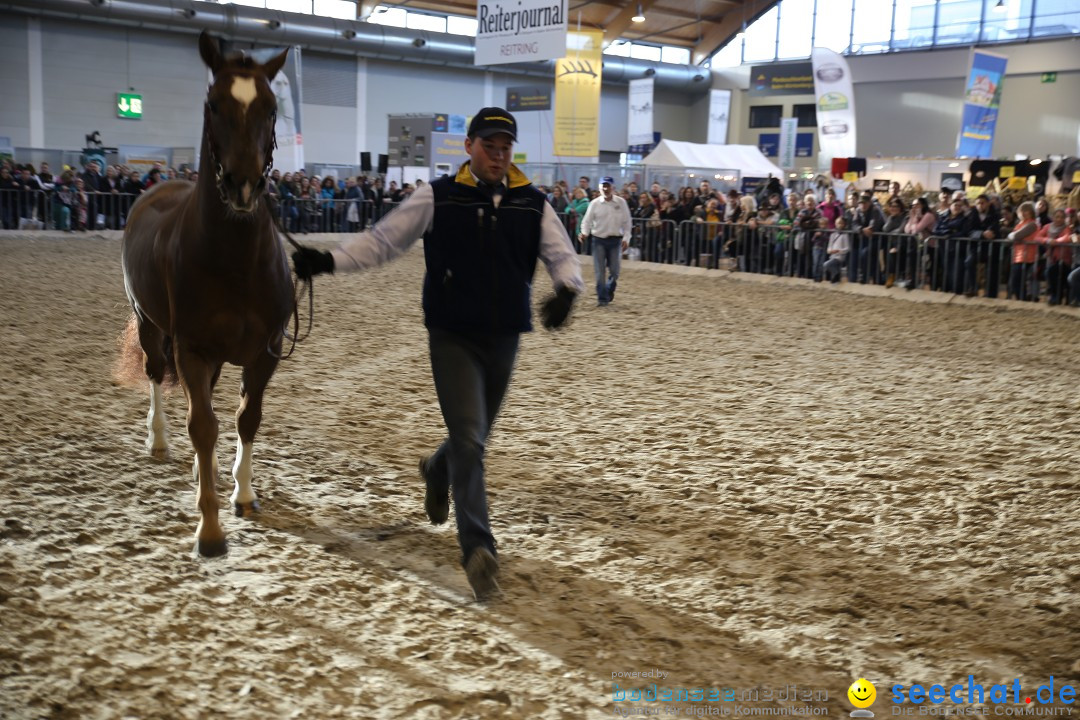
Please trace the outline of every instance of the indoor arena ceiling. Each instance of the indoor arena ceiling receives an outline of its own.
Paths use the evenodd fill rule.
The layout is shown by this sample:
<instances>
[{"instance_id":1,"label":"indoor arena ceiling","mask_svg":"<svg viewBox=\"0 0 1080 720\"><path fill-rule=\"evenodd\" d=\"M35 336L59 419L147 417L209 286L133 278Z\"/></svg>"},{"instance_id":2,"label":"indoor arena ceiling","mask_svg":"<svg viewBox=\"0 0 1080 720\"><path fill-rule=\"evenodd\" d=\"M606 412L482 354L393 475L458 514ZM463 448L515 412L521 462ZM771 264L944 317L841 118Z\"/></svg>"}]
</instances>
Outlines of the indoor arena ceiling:
<instances>
[{"instance_id":1,"label":"indoor arena ceiling","mask_svg":"<svg viewBox=\"0 0 1080 720\"><path fill-rule=\"evenodd\" d=\"M619 39L688 48L692 53L692 63L698 64L707 58L756 17L776 4L776 0L646 0L630 2L623 0L568 0L570 28L576 27L579 11L581 26L604 29L606 43ZM360 8L361 16L367 15L376 4L391 4L415 10L422 10L476 17L476 0L393 0L382 3L364 0ZM633 22L632 18L640 11L645 18L645 22Z\"/></svg>"}]
</instances>

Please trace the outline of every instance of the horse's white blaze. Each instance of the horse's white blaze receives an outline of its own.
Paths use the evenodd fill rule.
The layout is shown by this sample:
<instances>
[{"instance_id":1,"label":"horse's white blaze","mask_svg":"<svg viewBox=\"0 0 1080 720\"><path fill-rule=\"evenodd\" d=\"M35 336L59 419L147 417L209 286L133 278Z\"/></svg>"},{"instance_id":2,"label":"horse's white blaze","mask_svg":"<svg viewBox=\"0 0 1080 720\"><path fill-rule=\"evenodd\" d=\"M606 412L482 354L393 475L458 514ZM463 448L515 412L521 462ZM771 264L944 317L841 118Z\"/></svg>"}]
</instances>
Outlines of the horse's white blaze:
<instances>
[{"instance_id":1,"label":"horse's white blaze","mask_svg":"<svg viewBox=\"0 0 1080 720\"><path fill-rule=\"evenodd\" d=\"M252 188L250 183L245 182L241 188L241 197L242 201L246 204L250 202L251 192Z\"/></svg>"},{"instance_id":2,"label":"horse's white blaze","mask_svg":"<svg viewBox=\"0 0 1080 720\"><path fill-rule=\"evenodd\" d=\"M244 112L246 113L247 108L257 95L256 87L254 78L238 76L233 78L233 83L231 87L231 94L241 105Z\"/></svg>"},{"instance_id":3,"label":"horse's white blaze","mask_svg":"<svg viewBox=\"0 0 1080 720\"><path fill-rule=\"evenodd\" d=\"M252 463L252 443L245 443L238 437L237 453L233 469L233 477L235 482L234 491L231 498L233 504L249 504L256 500L256 495L251 486L251 481L253 476Z\"/></svg>"},{"instance_id":4,"label":"horse's white blaze","mask_svg":"<svg viewBox=\"0 0 1080 720\"><path fill-rule=\"evenodd\" d=\"M168 446L166 417L164 411L164 398L161 383L150 381L150 407L147 418L148 437L146 442L147 450L152 453L166 452Z\"/></svg>"}]
</instances>

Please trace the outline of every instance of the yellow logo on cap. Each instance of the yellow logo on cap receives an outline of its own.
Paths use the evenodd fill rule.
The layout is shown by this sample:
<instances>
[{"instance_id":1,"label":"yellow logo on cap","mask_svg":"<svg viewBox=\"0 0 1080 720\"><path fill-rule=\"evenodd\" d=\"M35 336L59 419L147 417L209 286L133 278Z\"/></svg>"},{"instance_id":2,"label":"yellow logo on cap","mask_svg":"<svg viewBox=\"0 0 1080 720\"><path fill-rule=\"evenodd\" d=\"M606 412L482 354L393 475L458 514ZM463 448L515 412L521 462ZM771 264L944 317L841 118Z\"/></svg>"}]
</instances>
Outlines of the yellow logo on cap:
<instances>
[{"instance_id":1,"label":"yellow logo on cap","mask_svg":"<svg viewBox=\"0 0 1080 720\"><path fill-rule=\"evenodd\" d=\"M514 121L508 118L501 116L489 116L483 119L486 120L499 120L510 123Z\"/></svg>"}]
</instances>

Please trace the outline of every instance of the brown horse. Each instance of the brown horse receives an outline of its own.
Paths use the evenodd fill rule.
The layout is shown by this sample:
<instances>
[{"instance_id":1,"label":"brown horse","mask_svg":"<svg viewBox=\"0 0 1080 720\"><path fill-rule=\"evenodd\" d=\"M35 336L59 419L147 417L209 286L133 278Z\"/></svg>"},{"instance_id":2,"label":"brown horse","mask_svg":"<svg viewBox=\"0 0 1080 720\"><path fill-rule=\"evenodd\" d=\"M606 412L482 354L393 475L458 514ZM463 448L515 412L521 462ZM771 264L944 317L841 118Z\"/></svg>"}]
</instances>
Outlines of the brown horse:
<instances>
[{"instance_id":1,"label":"brown horse","mask_svg":"<svg viewBox=\"0 0 1080 720\"><path fill-rule=\"evenodd\" d=\"M131 304L151 391L147 447L152 456L162 458L168 454L165 418L162 407L162 384L173 364L188 401L187 429L196 453L197 505L201 515L195 547L202 556L222 555L228 548L218 516L216 445L219 425L212 404L212 392L225 361L243 368L236 423L239 439L233 474L235 488L231 499L238 517L257 511L256 495L252 489L252 442L261 422L263 393L278 363L286 323L294 305L293 285L285 252L274 227L272 213L263 196L272 159L276 101L269 84L285 62L287 50L263 65L241 55L223 57L216 41L204 32L199 39L200 55L213 74L205 105L198 182L168 181L152 188L133 206L123 239L122 260L126 292Z\"/></svg>"}]
</instances>

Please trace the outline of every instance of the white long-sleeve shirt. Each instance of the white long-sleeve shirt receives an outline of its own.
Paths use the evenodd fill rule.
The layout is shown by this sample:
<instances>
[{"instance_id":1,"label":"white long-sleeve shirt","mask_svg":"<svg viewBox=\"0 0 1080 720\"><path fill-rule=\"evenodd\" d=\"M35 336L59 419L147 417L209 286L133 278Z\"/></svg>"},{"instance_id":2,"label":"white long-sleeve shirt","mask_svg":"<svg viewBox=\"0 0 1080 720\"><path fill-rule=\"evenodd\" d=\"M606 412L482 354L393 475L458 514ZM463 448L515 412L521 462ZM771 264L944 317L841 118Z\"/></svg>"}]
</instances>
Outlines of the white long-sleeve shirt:
<instances>
[{"instance_id":1,"label":"white long-sleeve shirt","mask_svg":"<svg viewBox=\"0 0 1080 720\"><path fill-rule=\"evenodd\" d=\"M348 272L376 267L401 256L426 232L431 230L434 217L434 194L429 183L413 192L409 198L368 230L352 237L330 252L334 257L335 271ZM564 227L551 205L545 202L541 221L540 256L556 289L567 286L579 293L585 290L580 270L580 262Z\"/></svg>"},{"instance_id":2,"label":"white long-sleeve shirt","mask_svg":"<svg viewBox=\"0 0 1080 720\"><path fill-rule=\"evenodd\" d=\"M629 242L632 236L632 220L627 203L621 196L613 194L610 201L602 195L591 201L586 212L579 231L581 234L599 237L610 237L621 236L624 242Z\"/></svg>"}]
</instances>

